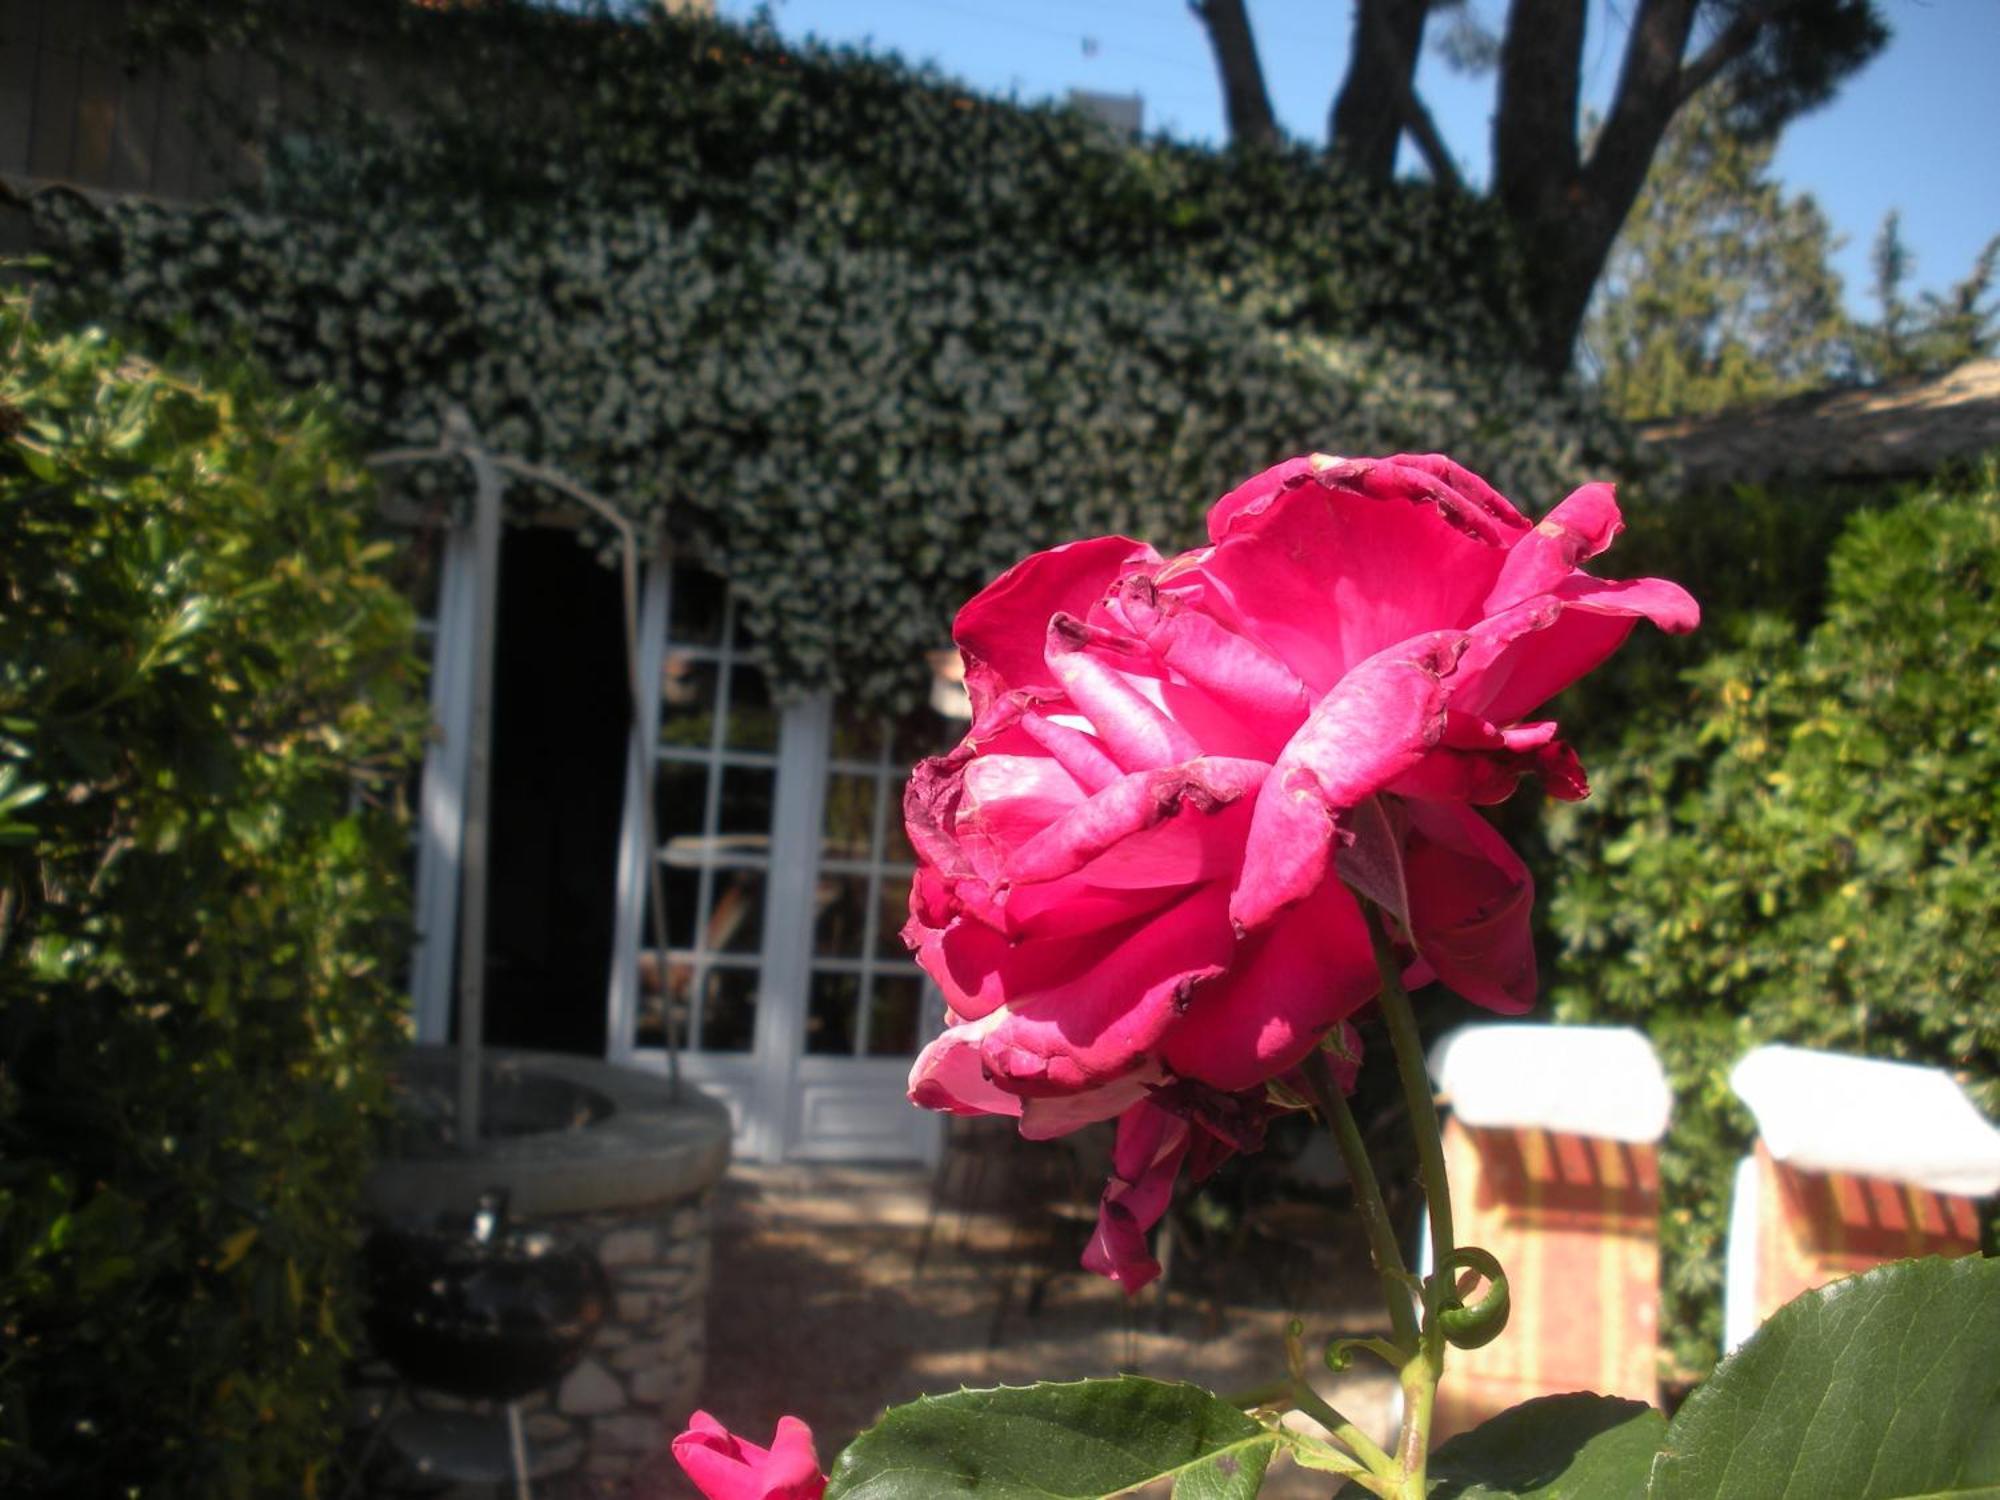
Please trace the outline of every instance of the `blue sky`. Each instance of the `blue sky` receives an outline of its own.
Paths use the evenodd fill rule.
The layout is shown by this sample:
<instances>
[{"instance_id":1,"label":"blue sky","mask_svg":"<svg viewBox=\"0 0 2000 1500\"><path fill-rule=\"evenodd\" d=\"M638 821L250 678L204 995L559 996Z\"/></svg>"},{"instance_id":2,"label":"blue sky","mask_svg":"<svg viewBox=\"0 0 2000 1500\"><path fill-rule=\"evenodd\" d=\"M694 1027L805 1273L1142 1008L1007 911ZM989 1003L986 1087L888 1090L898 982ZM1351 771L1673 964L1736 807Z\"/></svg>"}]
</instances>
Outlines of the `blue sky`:
<instances>
[{"instance_id":1,"label":"blue sky","mask_svg":"<svg viewBox=\"0 0 2000 1500\"><path fill-rule=\"evenodd\" d=\"M1791 125L1780 147L1776 172L1791 190L1811 192L1846 243L1835 259L1855 309L1869 312L1869 248L1885 213L1900 209L1905 243L1915 252L1915 285L1938 288L1963 277L2000 224L2000 0L1880 0L1895 38L1827 107ZM1144 97L1147 127L1187 140L1219 142L1223 133L1222 105L1204 34L1183 0L770 0L769 11L783 35L857 43L930 63L986 92L1034 100L1063 95L1071 86ZM1248 0L1275 106L1288 133L1317 142L1345 61L1350 4L1334 0ZM1420 88L1470 179L1484 180L1492 98L1491 80L1463 79L1428 54L1420 68ZM1615 81L1622 32L1610 17L1624 6L1594 0L1586 89L1602 99ZM718 0L723 16L746 20L757 7L751 0ZM1497 21L1501 0L1472 0L1476 10Z\"/></svg>"}]
</instances>

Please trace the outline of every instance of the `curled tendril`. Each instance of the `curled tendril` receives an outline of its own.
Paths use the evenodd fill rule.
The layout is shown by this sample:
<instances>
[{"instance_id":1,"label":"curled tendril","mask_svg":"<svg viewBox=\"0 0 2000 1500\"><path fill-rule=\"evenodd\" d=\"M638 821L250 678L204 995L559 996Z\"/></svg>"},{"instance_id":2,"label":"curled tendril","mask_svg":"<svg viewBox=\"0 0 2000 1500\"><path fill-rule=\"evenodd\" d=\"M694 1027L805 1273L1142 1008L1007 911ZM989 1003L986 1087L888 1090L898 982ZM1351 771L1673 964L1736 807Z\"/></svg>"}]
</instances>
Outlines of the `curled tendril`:
<instances>
[{"instance_id":1,"label":"curled tendril","mask_svg":"<svg viewBox=\"0 0 2000 1500\"><path fill-rule=\"evenodd\" d=\"M1328 1370L1337 1374L1345 1372L1352 1367L1355 1349L1366 1350L1384 1361L1393 1370L1400 1370L1410 1356L1411 1352L1381 1338L1362 1337L1358 1338L1335 1338L1328 1341L1322 1357Z\"/></svg>"},{"instance_id":2,"label":"curled tendril","mask_svg":"<svg viewBox=\"0 0 2000 1500\"><path fill-rule=\"evenodd\" d=\"M1489 1343L1505 1329L1511 1308L1508 1280L1496 1257L1476 1246L1461 1246L1453 1250L1439 1266L1433 1281L1443 1290L1437 1313L1439 1327L1448 1343L1462 1349L1475 1349ZM1485 1294L1468 1307L1454 1289L1453 1273L1460 1269L1472 1270L1490 1283Z\"/></svg>"}]
</instances>

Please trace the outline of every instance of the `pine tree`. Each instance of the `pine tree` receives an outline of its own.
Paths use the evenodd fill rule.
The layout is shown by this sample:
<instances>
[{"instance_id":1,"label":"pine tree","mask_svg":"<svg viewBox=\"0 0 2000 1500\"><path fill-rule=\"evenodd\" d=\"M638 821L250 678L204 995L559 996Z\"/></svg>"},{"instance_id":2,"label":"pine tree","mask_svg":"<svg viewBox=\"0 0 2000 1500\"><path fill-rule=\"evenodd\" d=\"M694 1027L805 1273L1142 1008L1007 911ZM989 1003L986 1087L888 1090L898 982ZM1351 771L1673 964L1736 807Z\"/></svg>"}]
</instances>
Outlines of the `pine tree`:
<instances>
[{"instance_id":1,"label":"pine tree","mask_svg":"<svg viewBox=\"0 0 2000 1500\"><path fill-rule=\"evenodd\" d=\"M1811 196L1790 194L1770 175L1775 143L1742 134L1710 100L1696 100L1676 121L1612 252L1584 328L1582 365L1598 379L1611 407L1632 419L1701 413L1805 390L1850 372L1852 360L1840 278L1828 262L1837 241Z\"/></svg>"},{"instance_id":2,"label":"pine tree","mask_svg":"<svg viewBox=\"0 0 2000 1500\"><path fill-rule=\"evenodd\" d=\"M2000 270L2000 235L1988 241L1966 276L1943 292L1923 292L1912 303L1904 289L1914 270L1914 257L1901 240L1900 215L1892 211L1885 219L1872 249L1873 294L1880 312L1876 321L1855 329L1855 355L1861 375L1871 381L1942 373L1970 360L1994 356L2000 349L2000 306L1990 302Z\"/></svg>"}]
</instances>

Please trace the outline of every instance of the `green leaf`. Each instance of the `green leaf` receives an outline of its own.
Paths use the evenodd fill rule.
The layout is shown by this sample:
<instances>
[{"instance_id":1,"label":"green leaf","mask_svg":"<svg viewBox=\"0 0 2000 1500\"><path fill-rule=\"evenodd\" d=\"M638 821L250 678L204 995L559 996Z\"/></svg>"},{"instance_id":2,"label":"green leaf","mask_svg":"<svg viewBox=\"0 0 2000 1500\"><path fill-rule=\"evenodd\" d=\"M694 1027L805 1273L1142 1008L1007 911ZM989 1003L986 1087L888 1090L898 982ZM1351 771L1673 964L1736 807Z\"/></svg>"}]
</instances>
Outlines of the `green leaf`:
<instances>
[{"instance_id":1,"label":"green leaf","mask_svg":"<svg viewBox=\"0 0 2000 1500\"><path fill-rule=\"evenodd\" d=\"M1808 1293L1787 1304L1693 1394L1674 1420L1653 1470L1651 1500L1709 1500L1718 1495L1755 1495L1761 1500L1839 1496L1843 1500L1914 1500L1918 1497L2000 1496L2000 1259L1967 1258L1900 1261Z\"/></svg>"},{"instance_id":2,"label":"green leaf","mask_svg":"<svg viewBox=\"0 0 2000 1500\"><path fill-rule=\"evenodd\" d=\"M1538 1398L1512 1408L1441 1445L1431 1456L1428 1472L1432 1500L1638 1500L1645 1495L1648 1471L1667 1427L1663 1415L1643 1402L1579 1392Z\"/></svg>"},{"instance_id":3,"label":"green leaf","mask_svg":"<svg viewBox=\"0 0 2000 1500\"><path fill-rule=\"evenodd\" d=\"M1100 1500L1171 1475L1177 1500L1252 1500L1281 1438L1233 1407L1197 1387L1129 1377L963 1391L895 1407L844 1451L834 1465L827 1500L938 1500L975 1493L983 1500Z\"/></svg>"}]
</instances>

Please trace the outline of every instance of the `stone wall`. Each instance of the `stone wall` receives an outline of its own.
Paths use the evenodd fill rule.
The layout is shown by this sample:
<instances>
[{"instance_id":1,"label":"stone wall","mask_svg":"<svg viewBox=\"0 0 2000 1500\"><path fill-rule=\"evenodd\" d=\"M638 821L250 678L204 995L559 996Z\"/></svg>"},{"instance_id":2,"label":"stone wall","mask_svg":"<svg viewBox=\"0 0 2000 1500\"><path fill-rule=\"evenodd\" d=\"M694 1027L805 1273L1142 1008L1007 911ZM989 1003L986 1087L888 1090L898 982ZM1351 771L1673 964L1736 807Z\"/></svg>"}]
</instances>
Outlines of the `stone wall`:
<instances>
[{"instance_id":1,"label":"stone wall","mask_svg":"<svg viewBox=\"0 0 2000 1500\"><path fill-rule=\"evenodd\" d=\"M711 1270L714 1193L710 1189L688 1198L603 1212L538 1218L534 1227L553 1232L563 1244L594 1247L612 1285L612 1305L589 1350L554 1388L533 1393L519 1402L538 1492L571 1496L615 1493L616 1482L661 1453L699 1401L706 1357L706 1309ZM440 1476L471 1453L475 1462L505 1463L499 1430L475 1438L463 1428L447 1439L409 1421L391 1423L375 1479L386 1485L393 1471L424 1470L423 1455L410 1450L448 1444L450 1451L432 1459ZM372 1424L397 1388L397 1376L384 1362L364 1356L357 1373L357 1418ZM413 1391L400 1398L393 1413L486 1411L484 1407L434 1392ZM474 1483L461 1491L466 1498L491 1495L489 1486ZM563 1484L562 1478L603 1482Z\"/></svg>"},{"instance_id":2,"label":"stone wall","mask_svg":"<svg viewBox=\"0 0 2000 1500\"><path fill-rule=\"evenodd\" d=\"M552 1223L566 1238L594 1244L613 1286L613 1308L589 1351L553 1392L532 1397L530 1438L553 1447L574 1445L582 1470L593 1476L622 1476L678 1433L699 1398L705 1362L706 1305L710 1276L714 1194L706 1192L693 1199L658 1206L653 1213L588 1214L574 1224Z\"/></svg>"},{"instance_id":3,"label":"stone wall","mask_svg":"<svg viewBox=\"0 0 2000 1500\"><path fill-rule=\"evenodd\" d=\"M537 1496L579 1499L620 1494L619 1481L662 1453L700 1400L706 1354L706 1320L717 1186L728 1160L727 1114L699 1096L672 1097L661 1079L589 1060L538 1054L499 1054L494 1067L568 1080L611 1108L587 1128L516 1135L464 1152L387 1161L371 1180L369 1196L377 1218L424 1225L442 1215L466 1216L484 1187L505 1186L512 1196L513 1223L595 1251L612 1287L611 1309L583 1358L554 1386L520 1401ZM424 1470L422 1452L434 1454L428 1473L473 1481L482 1470L496 1480L505 1474L506 1448L499 1423L457 1416L482 1406L419 1390L398 1398L370 1469L388 1495L392 1471ZM385 1363L364 1356L357 1375L357 1427L375 1424L398 1379ZM444 1496L489 1497L492 1483L470 1482Z\"/></svg>"}]
</instances>

